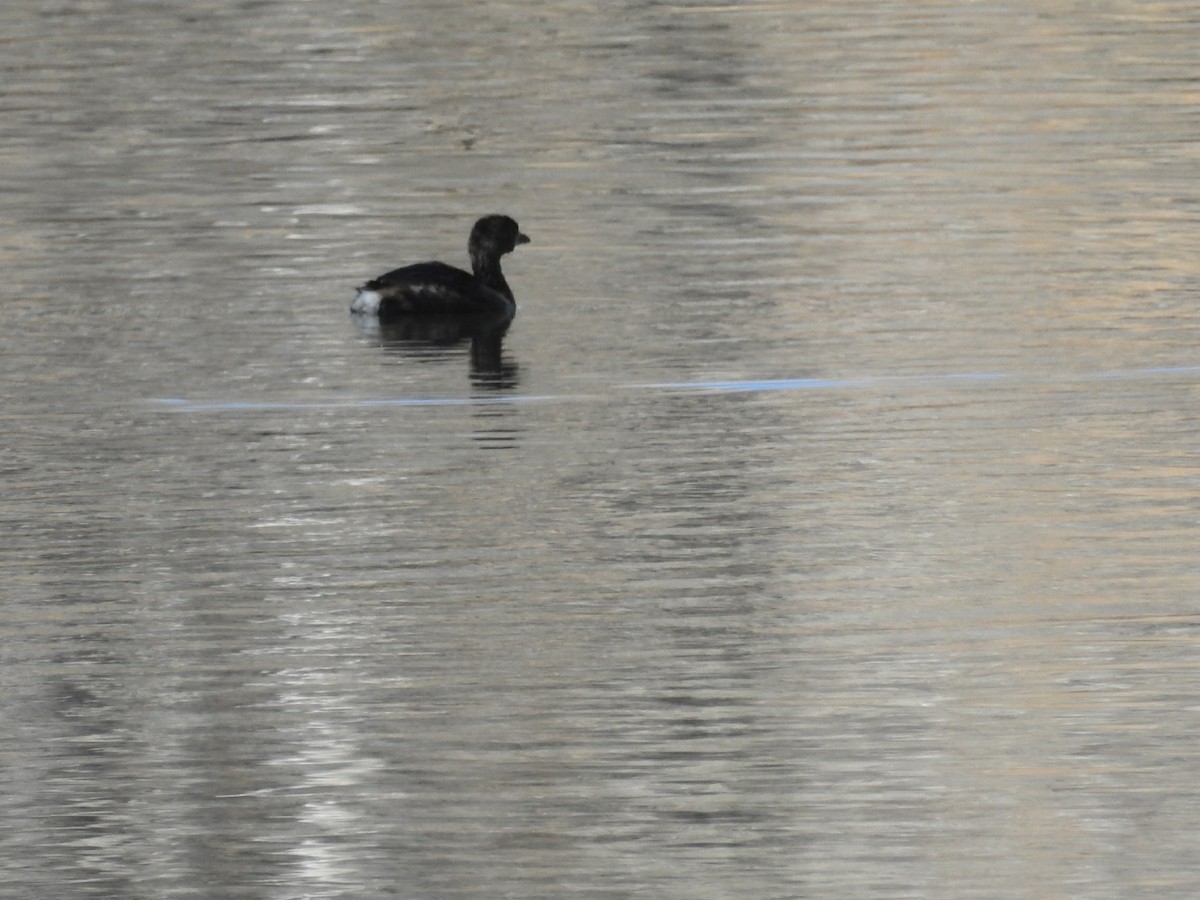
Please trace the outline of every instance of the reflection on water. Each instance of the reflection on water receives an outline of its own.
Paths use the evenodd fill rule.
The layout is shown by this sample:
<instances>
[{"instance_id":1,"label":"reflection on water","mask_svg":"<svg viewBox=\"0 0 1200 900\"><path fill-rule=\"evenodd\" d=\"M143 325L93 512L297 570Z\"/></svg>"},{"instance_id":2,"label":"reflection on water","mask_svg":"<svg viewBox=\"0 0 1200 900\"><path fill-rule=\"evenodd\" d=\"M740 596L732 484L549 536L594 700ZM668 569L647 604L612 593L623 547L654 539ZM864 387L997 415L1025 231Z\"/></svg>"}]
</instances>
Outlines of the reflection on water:
<instances>
[{"instance_id":1,"label":"reflection on water","mask_svg":"<svg viewBox=\"0 0 1200 900\"><path fill-rule=\"evenodd\" d=\"M1195 664L1198 225L1193 4L1094 4L1085 11L1020 4L507 4L121 4L12 3L3 8L6 203L0 233L8 290L0 311L3 620L0 870L14 895L68 897L924 897L1197 895ZM511 324L443 322L383 329L349 319L345 292L374 261L460 255L456 223L511 208L539 239L505 264L522 308Z\"/></svg>"},{"instance_id":2,"label":"reflection on water","mask_svg":"<svg viewBox=\"0 0 1200 900\"><path fill-rule=\"evenodd\" d=\"M503 340L513 321L509 315L479 315L475 316L420 316L382 322L374 316L357 316L353 319L363 336L379 343L385 352L416 361L441 360L453 355L464 343L469 347L469 369L472 383L481 388L511 390L519 385L519 365L503 351Z\"/></svg>"}]
</instances>

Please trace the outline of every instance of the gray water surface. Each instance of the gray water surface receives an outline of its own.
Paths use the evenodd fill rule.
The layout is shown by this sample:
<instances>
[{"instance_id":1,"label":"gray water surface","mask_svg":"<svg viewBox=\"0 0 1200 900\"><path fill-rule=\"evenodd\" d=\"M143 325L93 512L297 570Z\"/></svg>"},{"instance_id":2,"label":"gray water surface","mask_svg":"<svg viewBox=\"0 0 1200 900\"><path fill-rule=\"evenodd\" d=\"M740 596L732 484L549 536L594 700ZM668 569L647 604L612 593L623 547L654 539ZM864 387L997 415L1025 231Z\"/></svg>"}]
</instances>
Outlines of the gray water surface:
<instances>
[{"instance_id":1,"label":"gray water surface","mask_svg":"<svg viewBox=\"0 0 1200 900\"><path fill-rule=\"evenodd\" d=\"M1191 898L1200 894L1200 668L1200 312L1200 11L1193 3L685 2L144 3L32 1L3 6L0 362L3 434L0 570L0 879L13 897L430 898ZM462 265L471 221L494 210L513 214L533 240L504 261L521 308L497 357L460 342L402 340L346 314L355 285L394 266L433 257Z\"/></svg>"}]
</instances>

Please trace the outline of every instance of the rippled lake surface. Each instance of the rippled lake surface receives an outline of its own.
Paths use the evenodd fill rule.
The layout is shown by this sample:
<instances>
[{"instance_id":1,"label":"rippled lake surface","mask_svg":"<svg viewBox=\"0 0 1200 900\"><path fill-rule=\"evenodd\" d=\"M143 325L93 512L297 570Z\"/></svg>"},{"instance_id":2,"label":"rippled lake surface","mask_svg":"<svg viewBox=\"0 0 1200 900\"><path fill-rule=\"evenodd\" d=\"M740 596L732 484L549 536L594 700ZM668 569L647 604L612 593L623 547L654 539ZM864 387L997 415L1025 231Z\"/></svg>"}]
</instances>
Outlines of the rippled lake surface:
<instances>
[{"instance_id":1,"label":"rippled lake surface","mask_svg":"<svg viewBox=\"0 0 1200 900\"><path fill-rule=\"evenodd\" d=\"M743 2L146 2L31 0L2 7L2 183L0 671L0 877L13 897L795 898L1192 897L1200 896L1200 313L1200 10L1193 2ZM470 222L493 210L513 214L533 240L505 260L521 308L501 348L382 331L347 315L354 285L391 267L432 257L463 265Z\"/></svg>"}]
</instances>

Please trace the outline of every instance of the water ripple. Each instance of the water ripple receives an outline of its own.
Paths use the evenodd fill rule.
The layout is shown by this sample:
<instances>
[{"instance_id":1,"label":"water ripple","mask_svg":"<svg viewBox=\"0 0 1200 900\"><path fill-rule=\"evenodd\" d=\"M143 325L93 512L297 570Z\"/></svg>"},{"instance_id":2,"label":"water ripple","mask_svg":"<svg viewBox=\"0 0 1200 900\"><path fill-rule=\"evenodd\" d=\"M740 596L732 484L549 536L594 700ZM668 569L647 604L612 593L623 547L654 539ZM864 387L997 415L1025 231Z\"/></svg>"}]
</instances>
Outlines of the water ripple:
<instances>
[{"instance_id":1,"label":"water ripple","mask_svg":"<svg viewBox=\"0 0 1200 900\"><path fill-rule=\"evenodd\" d=\"M734 393L793 391L825 391L905 385L964 384L1005 382L1044 385L1129 380L1170 376L1192 376L1200 374L1200 365L1181 365L1098 371L1052 376L1021 376L1000 372L938 373L907 375L886 375L832 378L797 378L663 382L625 385L622 389L672 392L687 391ZM596 399L601 395L587 394L562 394L558 395L520 395L473 397L411 397L346 399L302 401L204 400L181 398L154 398L150 402L181 413L349 409L380 407L476 406L550 402L574 402Z\"/></svg>"}]
</instances>

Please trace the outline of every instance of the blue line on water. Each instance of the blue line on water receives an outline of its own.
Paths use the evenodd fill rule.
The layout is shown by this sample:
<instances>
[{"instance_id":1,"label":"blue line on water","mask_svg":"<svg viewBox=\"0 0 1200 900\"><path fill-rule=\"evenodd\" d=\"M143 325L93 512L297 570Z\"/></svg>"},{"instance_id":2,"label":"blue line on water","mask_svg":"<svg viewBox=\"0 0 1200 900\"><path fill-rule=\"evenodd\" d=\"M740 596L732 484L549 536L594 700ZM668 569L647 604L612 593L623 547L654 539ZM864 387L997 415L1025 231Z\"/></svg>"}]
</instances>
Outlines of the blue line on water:
<instances>
[{"instance_id":1,"label":"blue line on water","mask_svg":"<svg viewBox=\"0 0 1200 900\"><path fill-rule=\"evenodd\" d=\"M195 401L182 398L157 398L151 401L179 412L320 410L325 409L357 409L379 407L456 406L467 405L472 406L536 402L562 398L539 396L498 396L494 397L459 398L370 398L346 400L316 401Z\"/></svg>"},{"instance_id":2,"label":"blue line on water","mask_svg":"<svg viewBox=\"0 0 1200 900\"><path fill-rule=\"evenodd\" d=\"M868 381L860 379L825 379L808 378L800 379L688 382L658 383L637 385L634 387L646 389L733 392L757 392L768 391L837 389L864 385Z\"/></svg>"},{"instance_id":3,"label":"blue line on water","mask_svg":"<svg viewBox=\"0 0 1200 900\"><path fill-rule=\"evenodd\" d=\"M658 383L637 386L644 388L668 390L698 390L722 392L752 392L794 390L823 390L853 388L907 382L930 381L984 381L1004 379L1010 377L1003 373L963 373L951 374L900 376L883 376L846 379L820 379L816 378L796 379Z\"/></svg>"},{"instance_id":4,"label":"blue line on water","mask_svg":"<svg viewBox=\"0 0 1200 900\"><path fill-rule=\"evenodd\" d=\"M1091 377L1098 380L1107 379L1117 379L1160 376L1158 375L1193 374L1200 373L1200 366L1164 366L1130 370L1118 370L1092 373Z\"/></svg>"},{"instance_id":5,"label":"blue line on water","mask_svg":"<svg viewBox=\"0 0 1200 900\"><path fill-rule=\"evenodd\" d=\"M472 406L589 399L590 395L498 395L482 397L371 398L323 401L203 401L180 398L160 398L150 401L179 412L204 412L275 411L329 409L358 409L380 407ZM833 390L935 382L989 382L1015 379L1011 374L996 372L979 372L861 377L857 378L816 378L674 382L628 385L632 389L680 392L762 392L808 390ZM1063 376L1056 383L1129 379L1170 375L1200 375L1200 365L1192 366L1167 366L1085 373ZM1047 380L1031 377L1030 382Z\"/></svg>"}]
</instances>

